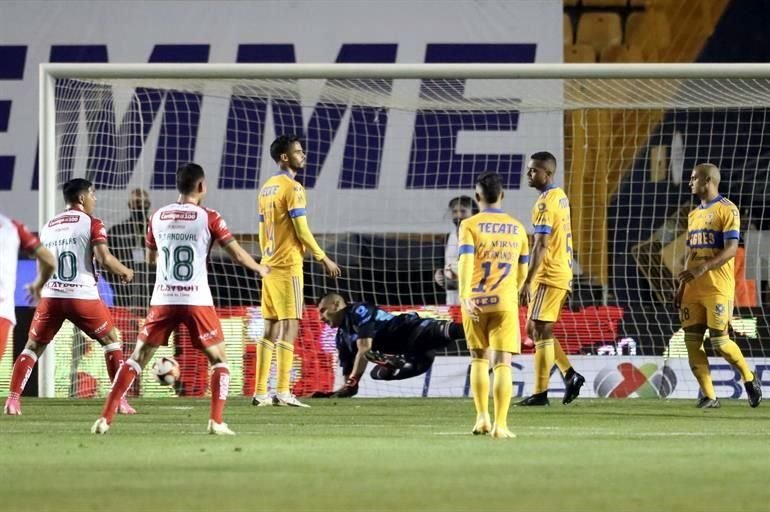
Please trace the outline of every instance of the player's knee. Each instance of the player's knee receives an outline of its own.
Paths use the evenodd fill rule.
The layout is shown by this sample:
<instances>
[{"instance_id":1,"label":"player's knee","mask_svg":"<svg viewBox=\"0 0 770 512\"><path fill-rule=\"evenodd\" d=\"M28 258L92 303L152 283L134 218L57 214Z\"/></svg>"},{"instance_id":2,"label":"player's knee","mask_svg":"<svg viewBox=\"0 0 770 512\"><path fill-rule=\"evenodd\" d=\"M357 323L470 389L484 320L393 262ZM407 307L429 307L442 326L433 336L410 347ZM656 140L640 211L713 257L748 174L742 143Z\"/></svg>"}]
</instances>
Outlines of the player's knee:
<instances>
[{"instance_id":1,"label":"player's knee","mask_svg":"<svg viewBox=\"0 0 770 512\"><path fill-rule=\"evenodd\" d=\"M29 338L25 346L25 349L34 352L38 357L42 355L46 348L48 344L40 343Z\"/></svg>"},{"instance_id":2,"label":"player's knee","mask_svg":"<svg viewBox=\"0 0 770 512\"><path fill-rule=\"evenodd\" d=\"M529 338L534 339L535 339L535 328L534 323L532 320L528 320L526 326L526 333Z\"/></svg>"},{"instance_id":3,"label":"player's knee","mask_svg":"<svg viewBox=\"0 0 770 512\"><path fill-rule=\"evenodd\" d=\"M709 328L710 339L721 338L728 336L728 331L726 330L720 330Z\"/></svg>"},{"instance_id":4,"label":"player's knee","mask_svg":"<svg viewBox=\"0 0 770 512\"><path fill-rule=\"evenodd\" d=\"M149 362L157 349L157 347L152 345L141 342L137 342L137 344L133 352L130 357L133 361L140 365L143 369Z\"/></svg>"},{"instance_id":5,"label":"player's knee","mask_svg":"<svg viewBox=\"0 0 770 512\"><path fill-rule=\"evenodd\" d=\"M298 334L299 328L299 324L298 320L294 319L287 319L279 321L280 327L279 339L289 343L293 343L296 338Z\"/></svg>"},{"instance_id":6,"label":"player's knee","mask_svg":"<svg viewBox=\"0 0 770 512\"><path fill-rule=\"evenodd\" d=\"M99 343L103 346L107 345L121 341L116 328L113 327L106 335L102 337L97 339L98 343Z\"/></svg>"},{"instance_id":7,"label":"player's knee","mask_svg":"<svg viewBox=\"0 0 770 512\"><path fill-rule=\"evenodd\" d=\"M206 349L205 353L211 365L219 364L223 364L227 363L226 355L223 344L217 344Z\"/></svg>"},{"instance_id":8,"label":"player's knee","mask_svg":"<svg viewBox=\"0 0 770 512\"><path fill-rule=\"evenodd\" d=\"M512 361L512 353L504 351L499 351L495 350L497 351L493 351L492 360L492 364L496 366L501 364L505 364L510 365Z\"/></svg>"},{"instance_id":9,"label":"player's knee","mask_svg":"<svg viewBox=\"0 0 770 512\"><path fill-rule=\"evenodd\" d=\"M471 353L473 358L478 359L486 359L487 357L487 350L485 349L471 349Z\"/></svg>"}]
</instances>

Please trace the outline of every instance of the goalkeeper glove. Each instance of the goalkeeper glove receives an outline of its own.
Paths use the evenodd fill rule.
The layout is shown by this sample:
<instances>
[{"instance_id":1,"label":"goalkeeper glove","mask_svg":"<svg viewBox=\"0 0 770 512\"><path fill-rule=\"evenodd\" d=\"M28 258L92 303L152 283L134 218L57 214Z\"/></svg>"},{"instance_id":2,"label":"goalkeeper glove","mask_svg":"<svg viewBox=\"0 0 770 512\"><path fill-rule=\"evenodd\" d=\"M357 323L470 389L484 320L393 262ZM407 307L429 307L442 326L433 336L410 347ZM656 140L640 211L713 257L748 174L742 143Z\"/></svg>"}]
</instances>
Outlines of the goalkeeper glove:
<instances>
[{"instance_id":1,"label":"goalkeeper glove","mask_svg":"<svg viewBox=\"0 0 770 512\"><path fill-rule=\"evenodd\" d=\"M351 397L357 394L358 390L358 383L361 376L349 376L346 381L344 385L338 390L333 393L332 397L344 398Z\"/></svg>"}]
</instances>

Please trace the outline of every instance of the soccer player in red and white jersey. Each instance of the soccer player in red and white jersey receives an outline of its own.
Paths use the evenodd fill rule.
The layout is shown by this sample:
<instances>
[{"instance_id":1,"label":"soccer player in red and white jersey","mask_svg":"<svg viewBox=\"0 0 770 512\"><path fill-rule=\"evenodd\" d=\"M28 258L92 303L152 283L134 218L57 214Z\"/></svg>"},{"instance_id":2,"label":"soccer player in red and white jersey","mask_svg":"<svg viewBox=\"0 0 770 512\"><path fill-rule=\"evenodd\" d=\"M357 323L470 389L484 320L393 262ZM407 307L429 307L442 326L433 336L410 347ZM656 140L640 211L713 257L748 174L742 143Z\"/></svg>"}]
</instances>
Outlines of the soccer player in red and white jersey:
<instances>
[{"instance_id":1,"label":"soccer player in red and white jersey","mask_svg":"<svg viewBox=\"0 0 770 512\"><path fill-rule=\"evenodd\" d=\"M27 290L33 299L38 300L43 286L53 273L55 269L56 262L52 253L41 244L39 239L28 230L26 226L17 221L0 214L0 361L7 345L8 335L16 323L14 294L16 285L17 259L20 250L35 257L39 263L35 281L27 285Z\"/></svg>"},{"instance_id":2,"label":"soccer player in red and white jersey","mask_svg":"<svg viewBox=\"0 0 770 512\"><path fill-rule=\"evenodd\" d=\"M40 292L41 298L34 315L25 348L15 362L12 375L9 394L4 407L5 415L21 415L20 396L35 364L59 330L64 320L69 320L88 335L102 345L109 377L112 381L124 360L119 336L113 325L111 314L99 297L97 287L93 260L98 261L106 270L119 276L123 281L130 282L133 278L133 271L122 264L110 252L106 243L106 234L102 221L92 216L96 201L94 187L88 180L77 178L69 181L63 185L63 196L68 209L52 218L40 231L41 243L54 254L57 265L56 271L47 281ZM121 405L121 413L133 415L134 411L125 400Z\"/></svg>"},{"instance_id":3,"label":"soccer player in red and white jersey","mask_svg":"<svg viewBox=\"0 0 770 512\"><path fill-rule=\"evenodd\" d=\"M201 206L207 187L203 168L195 163L186 163L177 170L178 201L161 208L151 217L146 238L147 260L151 264L157 264L155 285L146 322L138 337L136 349L117 375L100 417L92 426L91 433L103 434L108 431L120 400L150 360L158 347L166 342L171 333L182 323L188 328L194 344L205 353L211 365L211 405L208 433L219 435L234 435L222 418L229 387L229 369L227 365L222 328L214 308L207 275L207 255L213 242L218 242L235 262L263 276L269 272L269 268L256 262L236 241L219 213Z\"/></svg>"}]
</instances>

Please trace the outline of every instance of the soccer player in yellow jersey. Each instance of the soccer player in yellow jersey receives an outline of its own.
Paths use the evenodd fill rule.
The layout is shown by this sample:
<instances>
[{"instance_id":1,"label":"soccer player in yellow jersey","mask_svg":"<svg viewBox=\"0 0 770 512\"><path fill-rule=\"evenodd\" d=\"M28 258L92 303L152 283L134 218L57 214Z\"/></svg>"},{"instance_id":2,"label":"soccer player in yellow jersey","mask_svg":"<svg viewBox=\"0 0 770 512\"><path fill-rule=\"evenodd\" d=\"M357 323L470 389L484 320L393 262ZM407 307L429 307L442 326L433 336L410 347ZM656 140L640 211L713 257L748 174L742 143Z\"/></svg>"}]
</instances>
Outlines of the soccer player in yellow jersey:
<instances>
[{"instance_id":1,"label":"soccer player in yellow jersey","mask_svg":"<svg viewBox=\"0 0 770 512\"><path fill-rule=\"evenodd\" d=\"M755 373L751 372L738 345L729 337L728 328L733 309L735 291L734 260L738 245L740 220L738 208L730 201L719 194L720 171L714 164L704 163L693 168L690 180L691 192L700 199L701 204L688 215L687 242L688 251L684 269L679 275L679 286L675 301L685 333L685 340L690 366L698 382L702 396L697 403L698 408L720 408L710 376L709 363L703 345L705 330L709 329L711 343L715 350L741 373L747 394L749 405L753 408L758 406L762 398L761 384Z\"/></svg>"},{"instance_id":2,"label":"soccer player in yellow jersey","mask_svg":"<svg viewBox=\"0 0 770 512\"><path fill-rule=\"evenodd\" d=\"M535 387L533 395L516 404L522 406L548 406L549 402L547 395L551 369L555 362L563 376L565 384L564 404L571 403L577 396L586 379L573 369L558 340L553 336L552 327L558 319L572 287L572 262L573 258L571 225L569 201L564 191L553 183L557 163L554 155L548 152L536 152L530 158L527 168L528 184L541 192L532 210L532 220L534 227L534 238L528 274L520 293L520 302L528 307L527 333L535 342Z\"/></svg>"},{"instance_id":3,"label":"soccer player in yellow jersey","mask_svg":"<svg viewBox=\"0 0 770 512\"><path fill-rule=\"evenodd\" d=\"M306 199L304 187L294 179L297 173L304 168L306 157L298 137L284 135L275 139L270 148L271 156L280 168L279 172L269 178L261 189L258 198L259 220L259 239L262 255L261 263L271 268L270 273L262 279L262 314L264 321L264 337L257 343L256 388L252 403L258 406L276 405L308 408L290 392L290 379L293 362L294 345L303 311L303 262L305 250L308 249L316 260L322 263L331 277L336 278L341 274L341 269L320 248L308 226L306 215ZM267 395L267 384L274 350L276 351L277 367L276 395L272 398Z\"/></svg>"},{"instance_id":4,"label":"soccer player in yellow jersey","mask_svg":"<svg viewBox=\"0 0 770 512\"><path fill-rule=\"evenodd\" d=\"M520 340L517 292L526 274L528 257L528 241L525 229L521 223L501 210L503 195L501 177L493 172L484 172L476 180L476 196L481 212L461 222L459 236L459 259L458 280L464 331L472 356L470 378L477 416L472 434L490 434L496 438L511 438L516 436L508 430L507 415L512 394L511 355L520 353ZM494 385L493 392L495 423L491 424L488 408L490 382L489 375L490 361L494 369Z\"/></svg>"}]
</instances>

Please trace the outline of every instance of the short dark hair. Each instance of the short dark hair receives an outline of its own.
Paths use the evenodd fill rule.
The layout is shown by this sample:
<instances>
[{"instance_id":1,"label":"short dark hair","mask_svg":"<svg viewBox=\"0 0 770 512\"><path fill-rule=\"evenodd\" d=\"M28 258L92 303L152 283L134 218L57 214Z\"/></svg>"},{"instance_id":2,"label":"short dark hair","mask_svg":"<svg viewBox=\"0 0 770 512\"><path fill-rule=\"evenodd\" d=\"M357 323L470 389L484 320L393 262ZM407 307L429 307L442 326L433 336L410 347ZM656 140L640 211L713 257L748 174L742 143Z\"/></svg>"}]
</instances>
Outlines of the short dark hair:
<instances>
[{"instance_id":1,"label":"short dark hair","mask_svg":"<svg viewBox=\"0 0 770 512\"><path fill-rule=\"evenodd\" d=\"M66 182L62 187L62 191L64 199L67 204L80 204L79 197L80 195L87 192L93 185L89 180L81 178L75 178Z\"/></svg>"},{"instance_id":2,"label":"short dark hair","mask_svg":"<svg viewBox=\"0 0 770 512\"><path fill-rule=\"evenodd\" d=\"M288 153L291 144L295 142L301 142L299 136L295 135L281 135L272 142L270 148L270 154L275 162L279 162L282 154Z\"/></svg>"},{"instance_id":3,"label":"short dark hair","mask_svg":"<svg viewBox=\"0 0 770 512\"><path fill-rule=\"evenodd\" d=\"M176 170L176 182L177 190L182 194L189 194L194 192L199 181L205 178L205 174L203 169L200 165L190 162L182 165Z\"/></svg>"},{"instance_id":4,"label":"short dark hair","mask_svg":"<svg viewBox=\"0 0 770 512\"><path fill-rule=\"evenodd\" d=\"M530 156L530 159L540 161L551 162L556 168L557 164L556 157L551 153L547 151L542 151L534 153Z\"/></svg>"},{"instance_id":5,"label":"short dark hair","mask_svg":"<svg viewBox=\"0 0 770 512\"><path fill-rule=\"evenodd\" d=\"M501 177L498 173L491 171L486 171L479 175L476 181L476 185L480 188L482 199L487 203L493 203L497 201L502 191L502 181Z\"/></svg>"},{"instance_id":6,"label":"short dark hair","mask_svg":"<svg viewBox=\"0 0 770 512\"><path fill-rule=\"evenodd\" d=\"M471 209L472 214L476 214L479 210L478 206L476 202L472 197L464 195L460 195L462 196L457 196L451 199L448 204L448 208L452 209L458 206Z\"/></svg>"}]
</instances>

